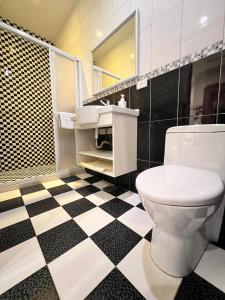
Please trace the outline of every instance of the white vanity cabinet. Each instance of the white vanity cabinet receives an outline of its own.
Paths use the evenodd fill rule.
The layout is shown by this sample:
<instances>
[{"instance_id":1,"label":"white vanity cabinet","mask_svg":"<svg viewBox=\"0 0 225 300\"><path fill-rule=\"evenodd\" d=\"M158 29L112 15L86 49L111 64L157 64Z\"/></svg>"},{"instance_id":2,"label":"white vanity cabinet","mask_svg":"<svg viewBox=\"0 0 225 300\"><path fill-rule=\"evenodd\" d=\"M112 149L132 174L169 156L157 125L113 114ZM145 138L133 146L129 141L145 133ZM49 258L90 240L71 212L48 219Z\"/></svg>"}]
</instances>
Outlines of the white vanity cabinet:
<instances>
[{"instance_id":1,"label":"white vanity cabinet","mask_svg":"<svg viewBox=\"0 0 225 300\"><path fill-rule=\"evenodd\" d=\"M78 165L104 174L109 176L116 177L133 171L137 169L137 118L139 114L139 110L135 110L124 108L120 108L113 105L105 107L100 107L98 122L93 124L85 123L79 124L78 119L75 126L76 148L76 160ZM95 130L97 128L107 128L112 132L112 151L104 151L96 149ZM88 111L87 113L87 123L88 121ZM85 107L81 108L86 112L85 111ZM90 106L87 110L90 110Z\"/></svg>"}]
</instances>

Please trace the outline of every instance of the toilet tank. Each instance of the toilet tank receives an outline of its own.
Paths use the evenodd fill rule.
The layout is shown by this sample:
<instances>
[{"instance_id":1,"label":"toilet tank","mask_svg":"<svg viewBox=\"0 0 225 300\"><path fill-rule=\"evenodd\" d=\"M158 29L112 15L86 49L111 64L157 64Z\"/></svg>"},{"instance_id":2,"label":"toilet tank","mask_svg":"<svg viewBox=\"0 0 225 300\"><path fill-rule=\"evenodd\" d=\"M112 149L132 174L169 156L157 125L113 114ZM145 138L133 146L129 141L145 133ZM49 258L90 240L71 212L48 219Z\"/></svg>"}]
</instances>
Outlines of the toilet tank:
<instances>
[{"instance_id":1,"label":"toilet tank","mask_svg":"<svg viewBox=\"0 0 225 300\"><path fill-rule=\"evenodd\" d=\"M182 126L172 127L167 130L166 136L165 149L164 164L173 164L186 166L208 170L212 171L218 174L225 183L225 124L211 124L209 125L196 125Z\"/></svg>"}]
</instances>

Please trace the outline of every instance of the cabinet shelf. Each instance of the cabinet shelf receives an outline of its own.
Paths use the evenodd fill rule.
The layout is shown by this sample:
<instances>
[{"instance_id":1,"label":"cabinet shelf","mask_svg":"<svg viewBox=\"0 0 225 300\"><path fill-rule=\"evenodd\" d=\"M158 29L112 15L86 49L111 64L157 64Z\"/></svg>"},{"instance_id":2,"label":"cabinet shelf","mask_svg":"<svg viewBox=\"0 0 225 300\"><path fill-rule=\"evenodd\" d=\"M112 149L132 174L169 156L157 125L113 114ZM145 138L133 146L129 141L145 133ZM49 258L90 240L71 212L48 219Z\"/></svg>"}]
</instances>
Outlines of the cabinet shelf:
<instances>
[{"instance_id":1,"label":"cabinet shelf","mask_svg":"<svg viewBox=\"0 0 225 300\"><path fill-rule=\"evenodd\" d=\"M92 161L90 162L81 162L78 164L82 167L87 168L94 171L102 173L109 176L113 176L113 173L112 166L113 168L112 161L106 165L105 166L104 162L98 161Z\"/></svg>"},{"instance_id":2,"label":"cabinet shelf","mask_svg":"<svg viewBox=\"0 0 225 300\"><path fill-rule=\"evenodd\" d=\"M83 155L99 158L109 160L113 161L111 160L113 160L113 156L112 151L95 150L89 150L85 151L79 151L78 153Z\"/></svg>"}]
</instances>

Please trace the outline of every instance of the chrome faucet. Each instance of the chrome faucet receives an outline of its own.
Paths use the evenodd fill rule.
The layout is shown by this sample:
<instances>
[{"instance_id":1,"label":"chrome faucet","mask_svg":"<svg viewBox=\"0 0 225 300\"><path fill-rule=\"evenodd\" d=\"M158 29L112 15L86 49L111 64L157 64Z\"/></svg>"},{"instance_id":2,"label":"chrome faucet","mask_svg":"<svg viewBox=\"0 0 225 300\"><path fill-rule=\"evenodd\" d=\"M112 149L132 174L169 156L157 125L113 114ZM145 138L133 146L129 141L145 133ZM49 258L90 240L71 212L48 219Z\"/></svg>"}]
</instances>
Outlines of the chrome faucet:
<instances>
[{"instance_id":1,"label":"chrome faucet","mask_svg":"<svg viewBox=\"0 0 225 300\"><path fill-rule=\"evenodd\" d=\"M110 100L106 99L101 99L100 101L102 105L106 106L110 105ZM104 103L104 101L105 101L105 102Z\"/></svg>"}]
</instances>

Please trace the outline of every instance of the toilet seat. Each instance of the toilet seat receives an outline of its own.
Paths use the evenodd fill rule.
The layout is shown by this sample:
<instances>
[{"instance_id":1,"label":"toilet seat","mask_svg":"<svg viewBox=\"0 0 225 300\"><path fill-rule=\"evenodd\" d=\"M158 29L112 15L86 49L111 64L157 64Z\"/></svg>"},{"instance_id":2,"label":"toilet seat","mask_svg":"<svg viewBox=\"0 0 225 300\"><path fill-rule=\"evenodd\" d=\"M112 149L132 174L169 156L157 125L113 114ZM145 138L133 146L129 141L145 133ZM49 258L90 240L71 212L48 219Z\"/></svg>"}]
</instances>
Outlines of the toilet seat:
<instances>
[{"instance_id":1,"label":"toilet seat","mask_svg":"<svg viewBox=\"0 0 225 300\"><path fill-rule=\"evenodd\" d=\"M216 203L221 200L221 196L224 191L224 184L217 174L209 171L176 165L165 165L149 169L139 174L136 180L136 185L138 192L146 198L146 199L157 203L174 206L188 207L193 206L202 206Z\"/></svg>"}]
</instances>

